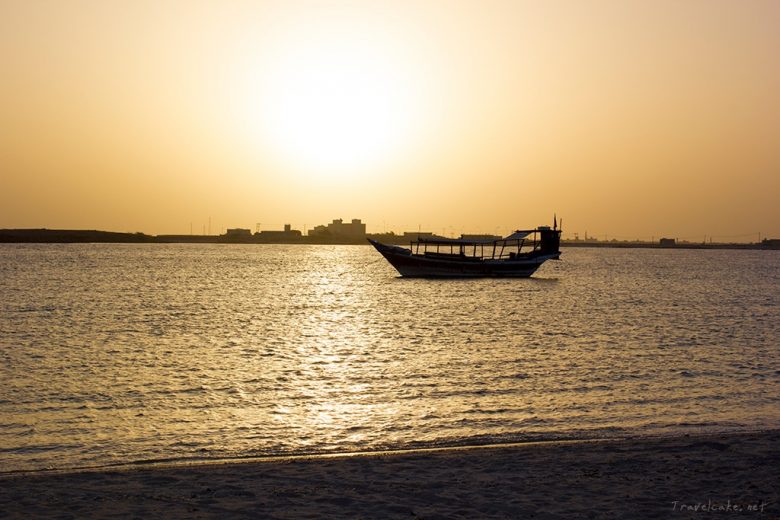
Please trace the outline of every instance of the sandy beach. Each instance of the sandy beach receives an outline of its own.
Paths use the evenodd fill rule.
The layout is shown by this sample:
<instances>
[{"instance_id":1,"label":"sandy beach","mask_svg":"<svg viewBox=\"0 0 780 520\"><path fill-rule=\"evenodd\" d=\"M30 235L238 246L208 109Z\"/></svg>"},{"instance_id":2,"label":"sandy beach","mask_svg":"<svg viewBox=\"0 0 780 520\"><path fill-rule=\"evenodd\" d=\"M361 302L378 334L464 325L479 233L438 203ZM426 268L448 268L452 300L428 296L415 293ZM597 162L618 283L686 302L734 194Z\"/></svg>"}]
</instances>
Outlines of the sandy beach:
<instances>
[{"instance_id":1,"label":"sandy beach","mask_svg":"<svg viewBox=\"0 0 780 520\"><path fill-rule=\"evenodd\" d=\"M259 517L282 518L356 517L363 518L728 518L733 517L780 518L780 431L771 432L544 443L344 456L310 457L201 464L16 474L0 477L0 517L106 518L110 517L167 518Z\"/></svg>"}]
</instances>

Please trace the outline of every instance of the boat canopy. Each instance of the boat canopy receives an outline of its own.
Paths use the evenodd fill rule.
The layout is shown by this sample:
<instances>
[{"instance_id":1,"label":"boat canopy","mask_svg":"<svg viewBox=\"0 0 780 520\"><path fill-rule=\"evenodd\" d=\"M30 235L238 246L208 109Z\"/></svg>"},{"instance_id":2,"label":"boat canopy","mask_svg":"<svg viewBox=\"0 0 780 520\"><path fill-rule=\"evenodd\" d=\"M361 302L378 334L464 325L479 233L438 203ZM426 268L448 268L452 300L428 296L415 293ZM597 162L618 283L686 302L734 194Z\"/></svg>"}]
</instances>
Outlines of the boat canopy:
<instances>
[{"instance_id":1,"label":"boat canopy","mask_svg":"<svg viewBox=\"0 0 780 520\"><path fill-rule=\"evenodd\" d=\"M528 236L537 230L519 230L504 238L467 239L461 238L429 238L421 237L417 240L415 242L423 244L456 245L468 245L491 244L525 239Z\"/></svg>"},{"instance_id":2,"label":"boat canopy","mask_svg":"<svg viewBox=\"0 0 780 520\"><path fill-rule=\"evenodd\" d=\"M518 230L513 233L502 240L521 240L525 238L530 234L533 232L531 231L522 231Z\"/></svg>"}]
</instances>

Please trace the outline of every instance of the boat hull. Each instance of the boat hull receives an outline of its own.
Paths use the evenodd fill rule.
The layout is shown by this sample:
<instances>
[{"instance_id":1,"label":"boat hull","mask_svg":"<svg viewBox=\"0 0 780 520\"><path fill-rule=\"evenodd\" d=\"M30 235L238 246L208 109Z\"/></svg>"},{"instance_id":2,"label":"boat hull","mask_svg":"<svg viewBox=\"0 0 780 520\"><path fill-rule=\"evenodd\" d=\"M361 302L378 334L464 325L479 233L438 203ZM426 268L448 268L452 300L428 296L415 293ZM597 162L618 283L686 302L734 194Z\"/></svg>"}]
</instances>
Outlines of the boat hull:
<instances>
[{"instance_id":1,"label":"boat hull","mask_svg":"<svg viewBox=\"0 0 780 520\"><path fill-rule=\"evenodd\" d=\"M492 260L431 258L420 255L413 255L410 250L394 246L382 244L373 240L369 240L379 253L404 277L439 278L498 277L526 278L531 276L546 260L559 258L560 253L555 253L533 256L512 260Z\"/></svg>"}]
</instances>

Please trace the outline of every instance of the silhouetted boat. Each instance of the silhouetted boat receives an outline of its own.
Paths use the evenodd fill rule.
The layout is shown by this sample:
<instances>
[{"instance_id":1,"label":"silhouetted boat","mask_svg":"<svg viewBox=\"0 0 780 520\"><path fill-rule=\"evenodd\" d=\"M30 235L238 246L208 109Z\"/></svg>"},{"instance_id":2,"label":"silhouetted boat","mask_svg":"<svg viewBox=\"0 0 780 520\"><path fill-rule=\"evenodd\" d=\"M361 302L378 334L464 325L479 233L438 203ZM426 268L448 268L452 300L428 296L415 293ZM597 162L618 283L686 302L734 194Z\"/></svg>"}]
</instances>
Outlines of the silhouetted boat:
<instances>
[{"instance_id":1,"label":"silhouetted boat","mask_svg":"<svg viewBox=\"0 0 780 520\"><path fill-rule=\"evenodd\" d=\"M552 229L545 225L532 230L519 230L504 238L478 240L468 239L422 238L412 241L409 248L383 244L371 239L369 241L403 277L530 277L546 260L558 259L561 254L559 248L561 231L555 224Z\"/></svg>"}]
</instances>

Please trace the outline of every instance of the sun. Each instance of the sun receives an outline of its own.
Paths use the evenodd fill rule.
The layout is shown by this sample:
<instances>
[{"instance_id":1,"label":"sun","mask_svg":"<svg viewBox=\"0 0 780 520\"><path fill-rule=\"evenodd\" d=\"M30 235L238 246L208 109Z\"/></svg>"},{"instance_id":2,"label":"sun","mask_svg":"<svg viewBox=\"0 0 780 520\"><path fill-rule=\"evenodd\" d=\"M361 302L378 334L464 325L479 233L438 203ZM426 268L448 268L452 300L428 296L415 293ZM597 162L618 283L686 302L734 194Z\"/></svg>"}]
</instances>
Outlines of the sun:
<instances>
[{"instance_id":1,"label":"sun","mask_svg":"<svg viewBox=\"0 0 780 520\"><path fill-rule=\"evenodd\" d=\"M397 154L401 154L412 139L416 118L420 111L418 97L408 65L387 46L365 41L331 37L327 39L309 38L288 46L259 72L254 107L255 133L278 162L313 175L330 177L355 175L386 164Z\"/></svg>"}]
</instances>

